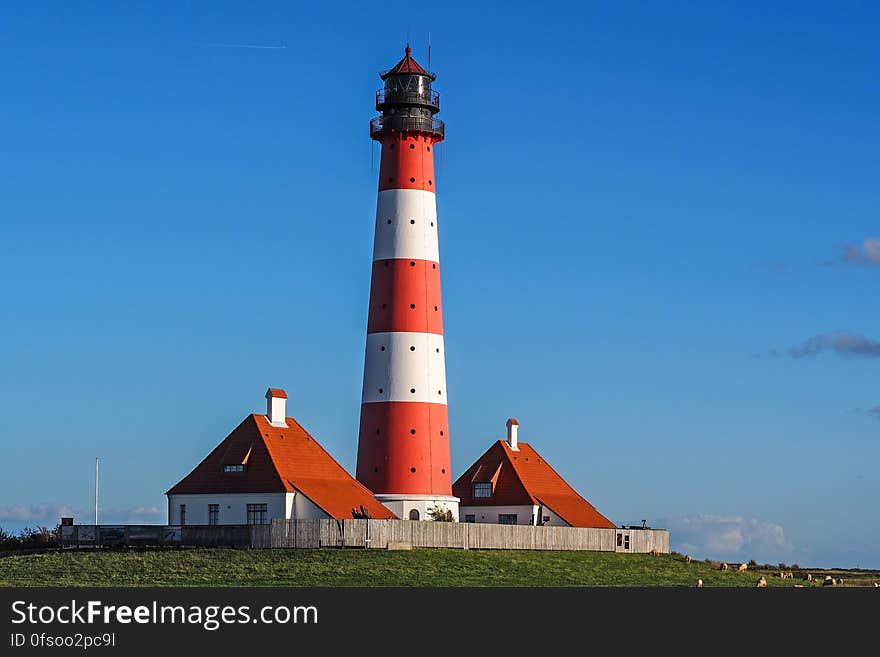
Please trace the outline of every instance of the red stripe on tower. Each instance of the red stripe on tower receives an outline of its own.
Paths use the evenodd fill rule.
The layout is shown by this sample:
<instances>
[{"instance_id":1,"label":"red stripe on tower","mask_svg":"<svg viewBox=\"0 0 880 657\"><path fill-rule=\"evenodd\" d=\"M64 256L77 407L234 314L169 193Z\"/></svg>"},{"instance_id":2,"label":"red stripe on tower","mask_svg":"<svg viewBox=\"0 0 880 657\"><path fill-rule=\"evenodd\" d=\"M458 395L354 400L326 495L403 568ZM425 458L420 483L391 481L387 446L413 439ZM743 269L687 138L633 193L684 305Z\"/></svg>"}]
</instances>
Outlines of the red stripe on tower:
<instances>
[{"instance_id":1,"label":"red stripe on tower","mask_svg":"<svg viewBox=\"0 0 880 657\"><path fill-rule=\"evenodd\" d=\"M388 508L404 519L429 519L433 509L450 510L457 519L458 499L452 496L438 238L434 169L434 146L444 138L444 124L434 116L439 110L439 95L430 87L436 77L415 62L407 45L405 56L396 66L381 75L385 86L376 93L376 107L380 114L371 121L370 135L381 144L381 154L357 466L357 479L367 486Z\"/></svg>"}]
</instances>

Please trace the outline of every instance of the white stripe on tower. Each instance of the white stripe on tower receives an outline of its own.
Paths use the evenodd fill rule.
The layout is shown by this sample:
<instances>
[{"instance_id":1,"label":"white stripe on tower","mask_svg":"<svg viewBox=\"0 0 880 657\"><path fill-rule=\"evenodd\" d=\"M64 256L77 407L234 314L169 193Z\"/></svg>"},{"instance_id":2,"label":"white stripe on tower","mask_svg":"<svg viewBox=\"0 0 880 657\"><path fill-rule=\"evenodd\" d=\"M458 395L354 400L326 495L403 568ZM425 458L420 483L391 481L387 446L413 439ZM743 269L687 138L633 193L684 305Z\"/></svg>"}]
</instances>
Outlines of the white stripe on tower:
<instances>
[{"instance_id":1,"label":"white stripe on tower","mask_svg":"<svg viewBox=\"0 0 880 657\"><path fill-rule=\"evenodd\" d=\"M389 259L407 259L426 260L439 264L439 247L436 206L436 197L434 192L415 189L389 189L378 192L373 258L374 261Z\"/></svg>"}]
</instances>

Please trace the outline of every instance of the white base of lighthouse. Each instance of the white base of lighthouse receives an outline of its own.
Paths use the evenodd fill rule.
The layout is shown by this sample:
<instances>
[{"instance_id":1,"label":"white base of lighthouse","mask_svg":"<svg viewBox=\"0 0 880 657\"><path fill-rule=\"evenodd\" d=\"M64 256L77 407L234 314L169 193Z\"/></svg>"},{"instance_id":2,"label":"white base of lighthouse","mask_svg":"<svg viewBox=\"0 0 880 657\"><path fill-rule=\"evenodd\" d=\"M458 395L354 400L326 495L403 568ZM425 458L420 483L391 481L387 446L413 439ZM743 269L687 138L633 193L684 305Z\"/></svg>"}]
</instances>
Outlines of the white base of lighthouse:
<instances>
[{"instance_id":1,"label":"white base of lighthouse","mask_svg":"<svg viewBox=\"0 0 880 657\"><path fill-rule=\"evenodd\" d=\"M432 520L431 511L438 508L451 511L455 522L459 522L459 498L452 496L441 496L394 494L375 494L376 499L396 515L401 520Z\"/></svg>"}]
</instances>

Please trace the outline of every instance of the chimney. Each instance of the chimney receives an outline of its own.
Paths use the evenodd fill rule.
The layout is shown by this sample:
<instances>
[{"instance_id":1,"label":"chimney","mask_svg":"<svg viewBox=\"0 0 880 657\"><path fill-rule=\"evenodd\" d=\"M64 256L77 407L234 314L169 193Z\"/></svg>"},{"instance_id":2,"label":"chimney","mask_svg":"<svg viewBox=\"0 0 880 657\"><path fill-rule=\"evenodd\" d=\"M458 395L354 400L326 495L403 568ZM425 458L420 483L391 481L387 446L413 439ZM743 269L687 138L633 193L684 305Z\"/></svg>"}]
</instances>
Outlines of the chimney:
<instances>
[{"instance_id":1,"label":"chimney","mask_svg":"<svg viewBox=\"0 0 880 657\"><path fill-rule=\"evenodd\" d=\"M287 427L286 418L286 408L287 394L283 389L275 388L269 388L266 393L267 407L266 417L270 424L275 427Z\"/></svg>"},{"instance_id":2,"label":"chimney","mask_svg":"<svg viewBox=\"0 0 880 657\"><path fill-rule=\"evenodd\" d=\"M517 440L518 425L519 425L518 421L513 418L509 418L506 423L507 429L507 441L512 451L518 451Z\"/></svg>"}]
</instances>

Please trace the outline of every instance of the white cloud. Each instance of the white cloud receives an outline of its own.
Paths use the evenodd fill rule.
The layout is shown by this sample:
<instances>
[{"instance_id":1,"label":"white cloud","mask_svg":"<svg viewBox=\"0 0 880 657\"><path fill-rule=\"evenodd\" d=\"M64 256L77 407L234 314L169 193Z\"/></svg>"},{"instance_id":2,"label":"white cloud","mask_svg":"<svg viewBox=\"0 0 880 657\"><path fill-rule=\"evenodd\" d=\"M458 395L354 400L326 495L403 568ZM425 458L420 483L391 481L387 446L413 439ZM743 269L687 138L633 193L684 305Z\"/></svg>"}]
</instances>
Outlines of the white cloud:
<instances>
[{"instance_id":1,"label":"white cloud","mask_svg":"<svg viewBox=\"0 0 880 657\"><path fill-rule=\"evenodd\" d=\"M841 257L844 262L860 264L880 265L880 238L869 238L864 239L862 245L852 244L845 245Z\"/></svg>"},{"instance_id":2,"label":"white cloud","mask_svg":"<svg viewBox=\"0 0 880 657\"><path fill-rule=\"evenodd\" d=\"M774 562L790 556L795 549L786 537L782 525L753 518L746 518L739 516L702 515L684 516L664 521L665 526L670 530L673 549L700 558L726 559L744 561L751 559L761 562Z\"/></svg>"},{"instance_id":3,"label":"white cloud","mask_svg":"<svg viewBox=\"0 0 880 657\"><path fill-rule=\"evenodd\" d=\"M14 523L18 525L43 525L53 527L59 523L62 516L73 517L78 524L93 522L93 508L85 511L74 509L64 504L38 504L36 505L13 505L0 507L0 522ZM129 509L99 509L99 522L109 524L161 524L165 522L166 516L166 510L153 506L140 506Z\"/></svg>"},{"instance_id":4,"label":"white cloud","mask_svg":"<svg viewBox=\"0 0 880 657\"><path fill-rule=\"evenodd\" d=\"M28 522L41 524L48 523L57 524L60 520L60 516L71 516L75 515L73 511L65 505L49 504L34 505L4 506L0 507L0 521Z\"/></svg>"}]
</instances>

